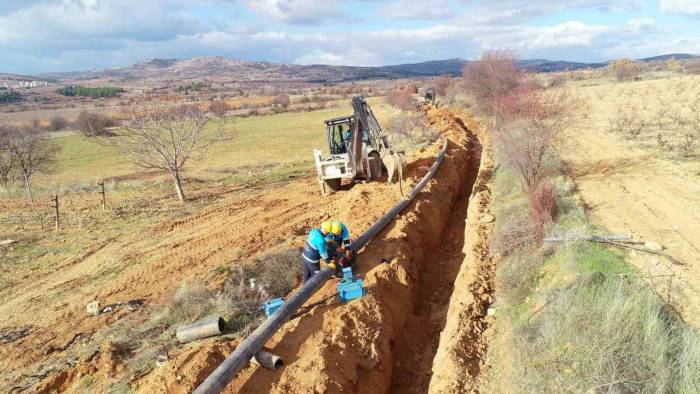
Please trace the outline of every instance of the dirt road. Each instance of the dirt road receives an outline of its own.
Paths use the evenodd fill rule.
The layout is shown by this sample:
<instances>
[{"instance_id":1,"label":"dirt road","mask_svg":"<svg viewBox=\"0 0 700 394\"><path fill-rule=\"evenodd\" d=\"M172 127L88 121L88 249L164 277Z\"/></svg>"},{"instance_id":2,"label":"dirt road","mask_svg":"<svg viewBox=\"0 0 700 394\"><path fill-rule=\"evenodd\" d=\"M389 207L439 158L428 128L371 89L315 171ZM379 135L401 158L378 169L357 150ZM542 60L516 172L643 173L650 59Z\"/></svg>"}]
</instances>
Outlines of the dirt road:
<instances>
[{"instance_id":1,"label":"dirt road","mask_svg":"<svg viewBox=\"0 0 700 394\"><path fill-rule=\"evenodd\" d=\"M642 276L648 277L663 298L670 296L672 304L687 322L700 329L700 175L697 163L675 163L657 157L652 153L636 148L633 141L623 140L616 136L599 130L585 128L569 133L567 142L562 151L562 157L578 187L592 222L603 226L613 234L631 234L637 239L655 241L664 246L666 252L681 261L684 265L675 265L663 257L634 251L632 260Z\"/></svg>"}]
</instances>

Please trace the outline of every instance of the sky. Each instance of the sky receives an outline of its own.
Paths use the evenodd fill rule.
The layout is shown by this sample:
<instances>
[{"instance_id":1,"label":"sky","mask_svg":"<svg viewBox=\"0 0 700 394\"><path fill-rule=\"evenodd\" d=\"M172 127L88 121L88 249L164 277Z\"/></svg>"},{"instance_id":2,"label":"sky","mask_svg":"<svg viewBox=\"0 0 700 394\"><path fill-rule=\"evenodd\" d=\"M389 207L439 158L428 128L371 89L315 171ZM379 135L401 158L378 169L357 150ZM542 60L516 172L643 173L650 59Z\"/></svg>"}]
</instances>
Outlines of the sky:
<instances>
[{"instance_id":1,"label":"sky","mask_svg":"<svg viewBox=\"0 0 700 394\"><path fill-rule=\"evenodd\" d=\"M455 58L474 59L487 49L513 50L518 57L593 62L623 57L638 58L676 52L700 54L700 0L546 0L162 0L0 0L0 72L27 74L60 71L79 71L100 68L125 66L150 58L185 58L193 56L223 56L240 59L283 63L375 66Z\"/></svg>"}]
</instances>

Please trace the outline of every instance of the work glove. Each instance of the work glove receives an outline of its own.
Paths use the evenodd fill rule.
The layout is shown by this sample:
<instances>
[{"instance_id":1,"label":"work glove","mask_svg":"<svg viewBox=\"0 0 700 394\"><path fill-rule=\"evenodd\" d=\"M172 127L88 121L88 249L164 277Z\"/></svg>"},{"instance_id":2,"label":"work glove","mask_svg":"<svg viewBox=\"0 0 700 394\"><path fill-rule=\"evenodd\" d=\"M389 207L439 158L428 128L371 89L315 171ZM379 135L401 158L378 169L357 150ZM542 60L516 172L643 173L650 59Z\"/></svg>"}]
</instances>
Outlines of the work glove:
<instances>
[{"instance_id":1,"label":"work glove","mask_svg":"<svg viewBox=\"0 0 700 394\"><path fill-rule=\"evenodd\" d=\"M329 268L334 269L336 269L336 264L334 260L332 260L326 261L322 259L321 262L322 267L324 265Z\"/></svg>"}]
</instances>

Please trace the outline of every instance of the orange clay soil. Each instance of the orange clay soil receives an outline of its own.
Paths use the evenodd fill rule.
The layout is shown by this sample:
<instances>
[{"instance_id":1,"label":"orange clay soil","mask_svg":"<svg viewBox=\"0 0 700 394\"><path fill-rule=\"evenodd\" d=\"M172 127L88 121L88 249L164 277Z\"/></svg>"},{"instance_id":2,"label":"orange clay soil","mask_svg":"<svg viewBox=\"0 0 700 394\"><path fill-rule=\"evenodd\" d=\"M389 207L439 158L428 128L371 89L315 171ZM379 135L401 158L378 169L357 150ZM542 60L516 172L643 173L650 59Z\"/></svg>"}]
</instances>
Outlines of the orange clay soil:
<instances>
[{"instance_id":1,"label":"orange clay soil","mask_svg":"<svg viewBox=\"0 0 700 394\"><path fill-rule=\"evenodd\" d=\"M434 178L415 202L359 253L359 273L364 274L368 292L364 298L341 305L335 296L335 280L329 281L265 346L285 359L285 367L275 372L249 365L228 386L226 392L426 392L430 390L451 392L456 383L465 390L474 389L484 345L485 311L491 299L491 262L484 253L491 224L481 224L476 217L487 211L490 197L490 167L479 172L479 164L490 163L490 150L478 125L441 108L426 111L430 123L449 139L447 157ZM400 198L397 184L361 183L321 198L314 178L285 184L244 190L196 214L160 223L146 232L127 235L93 247L61 265L24 279L24 288L2 289L0 308L3 327L32 326L29 336L0 346L0 392L29 388L41 392L60 391L83 392L82 377L92 375L91 390L102 391L124 376L126 357L108 340L97 340L112 325L126 322L133 327L151 318L151 313L170 298L183 280L200 281L215 287L222 284L212 271L278 248L302 246L309 228L330 217L345 221L355 235L367 229ZM239 339L213 338L170 349L170 360L130 383L139 393L190 393L235 347ZM439 150L439 141L409 158L406 186L412 186L427 172ZM138 298L145 299L145 306L131 313L123 310L94 317L85 315L85 305L97 296L102 305ZM444 365L432 365L436 354Z\"/></svg>"},{"instance_id":2,"label":"orange clay soil","mask_svg":"<svg viewBox=\"0 0 700 394\"><path fill-rule=\"evenodd\" d=\"M446 110L428 110L428 119L449 141L447 156L435 177L415 202L368 245L359 255L359 272L365 276L368 293L364 298L341 305L334 296L336 281L330 281L309 301L304 312L291 320L266 344L267 348L284 358L286 366L275 372L251 365L245 369L230 383L225 392L235 393L384 392L427 392L429 387L454 392L455 382L465 391L474 390L480 366L480 356L485 348L482 332L487 326L483 322L490 299L492 263L484 256L487 240L491 224L479 224L478 216L487 211L490 198L490 168L479 173L483 147L470 129L478 129L478 125L470 122L467 127L462 120ZM198 348L193 348L138 383L138 392L190 392L236 345L220 339ZM437 146L429 156L418 160L421 175L432 164ZM469 201L476 203L468 210L477 216L473 230L465 232ZM446 368L432 365L436 352L446 359ZM453 340L440 341L440 333L446 325ZM351 211L349 218L365 217L363 211ZM356 229L363 230L372 222L368 220ZM453 292L455 280L464 288ZM465 234L476 237L477 241L466 239ZM440 379L431 385L432 374ZM490 149L484 161L490 164ZM381 264L383 258L390 259L390 264ZM367 200L367 210L375 202ZM479 187L471 194L475 182Z\"/></svg>"}]
</instances>

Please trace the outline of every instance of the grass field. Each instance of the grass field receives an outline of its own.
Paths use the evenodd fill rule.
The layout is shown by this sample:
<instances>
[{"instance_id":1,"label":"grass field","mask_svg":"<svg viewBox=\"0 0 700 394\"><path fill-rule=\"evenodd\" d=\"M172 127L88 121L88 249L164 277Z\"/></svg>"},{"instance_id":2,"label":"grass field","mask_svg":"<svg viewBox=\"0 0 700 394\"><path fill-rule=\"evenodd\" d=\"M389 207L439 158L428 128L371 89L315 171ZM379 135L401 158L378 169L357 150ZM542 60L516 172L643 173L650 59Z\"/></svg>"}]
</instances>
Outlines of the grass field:
<instances>
[{"instance_id":1,"label":"grass field","mask_svg":"<svg viewBox=\"0 0 700 394\"><path fill-rule=\"evenodd\" d=\"M230 117L225 119L225 127L235 129L235 139L214 146L206 157L201 160L190 162L186 168L186 175L211 180L219 180L242 169L273 166L279 164L287 164L311 161L313 148L326 148L326 142L324 120L353 113L348 101L347 105L338 105L331 108L317 111L289 113L243 118ZM80 134L73 134L56 137L51 140L61 148L56 160L52 173L37 175L34 181L38 190L50 191L71 185L94 184L105 178L122 177L133 174L139 170L112 147L98 145L92 140ZM387 111L382 99L369 99L381 123ZM210 124L209 129L217 127L218 120ZM314 169L309 162L309 171Z\"/></svg>"}]
</instances>

